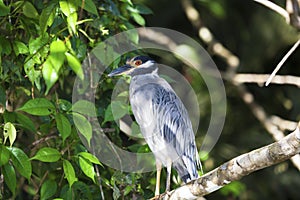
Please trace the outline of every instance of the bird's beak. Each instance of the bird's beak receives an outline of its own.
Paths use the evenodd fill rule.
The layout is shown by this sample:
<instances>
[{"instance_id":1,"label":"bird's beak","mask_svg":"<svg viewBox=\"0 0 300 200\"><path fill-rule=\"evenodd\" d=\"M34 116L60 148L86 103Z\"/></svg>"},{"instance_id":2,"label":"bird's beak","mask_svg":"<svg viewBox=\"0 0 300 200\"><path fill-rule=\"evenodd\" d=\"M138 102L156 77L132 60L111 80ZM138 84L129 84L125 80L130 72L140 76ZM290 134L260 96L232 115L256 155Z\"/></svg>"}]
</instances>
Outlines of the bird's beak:
<instances>
[{"instance_id":1,"label":"bird's beak","mask_svg":"<svg viewBox=\"0 0 300 200\"><path fill-rule=\"evenodd\" d=\"M126 72L133 68L132 66L127 64L127 65L122 66L114 70L110 73L107 75L110 77L119 75L126 74Z\"/></svg>"}]
</instances>

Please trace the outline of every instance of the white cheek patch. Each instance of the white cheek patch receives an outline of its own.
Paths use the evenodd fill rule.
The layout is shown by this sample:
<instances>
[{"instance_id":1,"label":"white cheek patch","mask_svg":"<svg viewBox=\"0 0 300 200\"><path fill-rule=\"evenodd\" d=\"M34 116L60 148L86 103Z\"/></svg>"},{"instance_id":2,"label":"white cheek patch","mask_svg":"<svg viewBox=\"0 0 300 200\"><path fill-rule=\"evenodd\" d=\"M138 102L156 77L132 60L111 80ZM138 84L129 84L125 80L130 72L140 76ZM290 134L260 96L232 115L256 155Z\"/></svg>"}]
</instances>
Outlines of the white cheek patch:
<instances>
[{"instance_id":1,"label":"white cheek patch","mask_svg":"<svg viewBox=\"0 0 300 200\"><path fill-rule=\"evenodd\" d=\"M129 74L136 68L132 68L128 70L123 73L124 74L128 75Z\"/></svg>"},{"instance_id":2,"label":"white cheek patch","mask_svg":"<svg viewBox=\"0 0 300 200\"><path fill-rule=\"evenodd\" d=\"M148 61L136 67L137 68L147 68L153 65L153 61Z\"/></svg>"}]
</instances>

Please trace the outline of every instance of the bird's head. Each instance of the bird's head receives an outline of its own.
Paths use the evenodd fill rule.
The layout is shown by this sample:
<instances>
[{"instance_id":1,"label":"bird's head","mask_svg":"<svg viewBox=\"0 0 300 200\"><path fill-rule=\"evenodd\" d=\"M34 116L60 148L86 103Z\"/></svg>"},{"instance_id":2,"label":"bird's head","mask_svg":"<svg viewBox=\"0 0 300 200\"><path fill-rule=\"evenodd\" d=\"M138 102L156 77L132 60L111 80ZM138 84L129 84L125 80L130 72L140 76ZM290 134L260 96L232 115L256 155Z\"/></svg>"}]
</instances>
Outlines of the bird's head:
<instances>
[{"instance_id":1,"label":"bird's head","mask_svg":"<svg viewBox=\"0 0 300 200\"><path fill-rule=\"evenodd\" d=\"M120 67L112 71L108 76L115 76L125 74L132 76L139 75L155 73L157 73L157 66L155 61L149 57L147 56L136 56L129 60L127 60L126 65Z\"/></svg>"}]
</instances>

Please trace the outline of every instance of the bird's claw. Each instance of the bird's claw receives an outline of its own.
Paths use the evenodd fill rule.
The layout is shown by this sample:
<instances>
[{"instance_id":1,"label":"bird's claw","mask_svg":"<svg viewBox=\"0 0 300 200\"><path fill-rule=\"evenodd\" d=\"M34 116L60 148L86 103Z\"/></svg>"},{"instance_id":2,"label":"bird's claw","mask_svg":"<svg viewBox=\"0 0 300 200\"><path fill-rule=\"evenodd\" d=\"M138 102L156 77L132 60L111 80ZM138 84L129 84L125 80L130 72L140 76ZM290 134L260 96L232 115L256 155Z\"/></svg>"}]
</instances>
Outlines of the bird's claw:
<instances>
[{"instance_id":1,"label":"bird's claw","mask_svg":"<svg viewBox=\"0 0 300 200\"><path fill-rule=\"evenodd\" d=\"M163 195L159 194L157 195L156 195L150 199L148 200L159 200L162 196Z\"/></svg>"},{"instance_id":2,"label":"bird's claw","mask_svg":"<svg viewBox=\"0 0 300 200\"><path fill-rule=\"evenodd\" d=\"M172 193L171 191L167 191L164 193L156 195L150 199L148 200L153 200L168 199L170 197ZM167 198L166 197L167 195Z\"/></svg>"}]
</instances>

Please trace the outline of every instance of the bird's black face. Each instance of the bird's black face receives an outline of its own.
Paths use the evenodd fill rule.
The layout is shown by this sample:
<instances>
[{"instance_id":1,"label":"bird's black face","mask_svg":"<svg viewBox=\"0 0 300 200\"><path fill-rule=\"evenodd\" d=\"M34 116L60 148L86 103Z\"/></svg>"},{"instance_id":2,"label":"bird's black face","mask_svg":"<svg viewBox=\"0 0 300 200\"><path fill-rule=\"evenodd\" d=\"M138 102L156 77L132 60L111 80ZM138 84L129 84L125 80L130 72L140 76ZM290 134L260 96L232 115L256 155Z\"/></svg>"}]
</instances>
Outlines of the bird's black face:
<instances>
[{"instance_id":1,"label":"bird's black face","mask_svg":"<svg viewBox=\"0 0 300 200\"><path fill-rule=\"evenodd\" d=\"M145 56L139 55L141 56L136 56L131 59L126 61L126 65L120 67L112 71L108 76L115 76L125 74L131 75L135 71L138 69L142 69L139 71L147 71L146 69L152 66L155 62L154 60L147 56Z\"/></svg>"}]
</instances>

